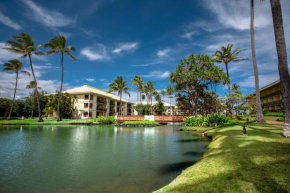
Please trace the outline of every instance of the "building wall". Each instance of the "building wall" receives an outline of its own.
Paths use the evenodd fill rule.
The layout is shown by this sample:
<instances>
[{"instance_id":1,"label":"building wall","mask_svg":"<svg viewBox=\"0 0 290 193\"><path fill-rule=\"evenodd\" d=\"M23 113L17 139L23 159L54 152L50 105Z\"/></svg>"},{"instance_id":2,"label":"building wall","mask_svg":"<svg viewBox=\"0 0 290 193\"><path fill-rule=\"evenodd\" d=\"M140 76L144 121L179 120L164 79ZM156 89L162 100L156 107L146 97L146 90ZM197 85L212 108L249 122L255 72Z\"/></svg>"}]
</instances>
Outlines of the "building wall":
<instances>
[{"instance_id":1,"label":"building wall","mask_svg":"<svg viewBox=\"0 0 290 193\"><path fill-rule=\"evenodd\" d=\"M97 94L79 94L75 96L77 97L77 99L75 105L76 110L74 114L74 118L82 119L89 118L95 118L101 116L115 116L119 111L118 112L119 106L119 101L110 99L110 98L105 97L96 95ZM133 104L125 102L122 102L122 115L132 114L133 107ZM128 108L129 104L131 104L132 108ZM85 98L85 95L88 95L88 98ZM87 104L86 106L84 105Z\"/></svg>"},{"instance_id":2,"label":"building wall","mask_svg":"<svg viewBox=\"0 0 290 193\"><path fill-rule=\"evenodd\" d=\"M281 87L280 83L277 84L272 86L261 91L260 94L262 106L263 110L280 110L282 107L282 100L281 91Z\"/></svg>"}]
</instances>

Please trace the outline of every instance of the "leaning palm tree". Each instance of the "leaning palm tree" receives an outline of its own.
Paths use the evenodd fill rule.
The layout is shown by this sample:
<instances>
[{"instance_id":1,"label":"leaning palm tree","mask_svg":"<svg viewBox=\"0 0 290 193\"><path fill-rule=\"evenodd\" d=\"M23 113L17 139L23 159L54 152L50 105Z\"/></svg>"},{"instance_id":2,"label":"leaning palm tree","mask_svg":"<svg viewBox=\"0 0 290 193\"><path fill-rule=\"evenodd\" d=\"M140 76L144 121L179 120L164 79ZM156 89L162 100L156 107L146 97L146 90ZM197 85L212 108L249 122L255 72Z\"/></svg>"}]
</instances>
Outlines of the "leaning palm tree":
<instances>
[{"instance_id":1,"label":"leaning palm tree","mask_svg":"<svg viewBox=\"0 0 290 193\"><path fill-rule=\"evenodd\" d=\"M141 93L144 82L144 79L136 75L134 78L134 79L131 80L131 84L132 84L137 86L137 104L138 102L139 93L138 92L140 92L140 104L141 102Z\"/></svg>"},{"instance_id":2,"label":"leaning palm tree","mask_svg":"<svg viewBox=\"0 0 290 193\"><path fill-rule=\"evenodd\" d=\"M35 99L36 95L35 97L36 93L34 92L32 93L31 94L31 102L32 106L31 111L31 120L33 117L33 112L35 105ZM34 89L35 87L35 81L30 81L30 84L26 86L26 89ZM43 88L39 87L38 86L38 90L40 90Z\"/></svg>"},{"instance_id":3,"label":"leaning palm tree","mask_svg":"<svg viewBox=\"0 0 290 193\"><path fill-rule=\"evenodd\" d=\"M119 114L120 115L122 115L122 96L123 92L129 96L130 98L130 93L127 91L133 88L127 86L127 84L126 80L123 79L122 76L118 76L117 78L112 81L114 82L109 85L109 90L106 92L110 93L113 92L117 92L120 97Z\"/></svg>"},{"instance_id":4,"label":"leaning palm tree","mask_svg":"<svg viewBox=\"0 0 290 193\"><path fill-rule=\"evenodd\" d=\"M273 20L276 45L277 54L278 58L278 67L281 85L281 89L283 105L284 109L284 117L285 119L283 135L286 137L290 137L290 79L288 66L287 59L287 55L285 37L284 32L283 21L281 5L280 0L270 0L272 14Z\"/></svg>"},{"instance_id":5,"label":"leaning palm tree","mask_svg":"<svg viewBox=\"0 0 290 193\"><path fill-rule=\"evenodd\" d=\"M21 70L23 65L22 64L19 60L15 59L14 60L10 60L6 63L4 63L4 66L3 71L11 71L15 73L16 73L16 78L15 87L12 103L9 114L7 120L10 120L14 105L14 102L17 89L18 84L18 80L19 72L26 74L29 76L30 76L30 73L28 71L22 70Z\"/></svg>"},{"instance_id":6,"label":"leaning palm tree","mask_svg":"<svg viewBox=\"0 0 290 193\"><path fill-rule=\"evenodd\" d=\"M221 51L218 50L213 56L216 62L220 63L224 63L226 68L227 77L229 78L228 65L231 62L236 62L244 60L246 60L245 58L241 57L238 56L238 55L240 52L239 48L236 48L233 52L232 49L233 45L231 44L226 47L222 46L221 49ZM228 93L230 97L230 83L228 83Z\"/></svg>"},{"instance_id":7,"label":"leaning palm tree","mask_svg":"<svg viewBox=\"0 0 290 193\"><path fill-rule=\"evenodd\" d=\"M30 65L32 73L35 83L35 90L37 98L38 108L38 122L43 122L43 120L41 116L41 110L40 106L39 97L37 89L37 82L33 67L32 58L31 56L34 54L35 55L44 55L44 53L38 50L42 46L41 44L35 47L34 42L34 41L28 33L20 33L19 36L13 36L11 37L15 40L7 41L6 46L9 46L4 48L5 49L12 52L24 54L22 56L22 58L24 58L28 57L30 62Z\"/></svg>"},{"instance_id":8,"label":"leaning palm tree","mask_svg":"<svg viewBox=\"0 0 290 193\"><path fill-rule=\"evenodd\" d=\"M254 27L254 0L250 0L250 4L251 20L250 24L251 42L252 56L254 73L255 79L255 84L256 102L256 116L255 120L258 122L265 122L265 121L262 110L260 95L259 86L259 76L257 63L256 58L255 46Z\"/></svg>"},{"instance_id":9,"label":"leaning palm tree","mask_svg":"<svg viewBox=\"0 0 290 193\"><path fill-rule=\"evenodd\" d=\"M64 69L64 54L68 55L69 56L75 61L76 61L76 59L70 52L71 50L75 52L75 48L71 46L67 46L66 48L66 38L63 36L59 35L49 40L49 43L45 44L44 46L48 48L50 48L51 49L47 51L47 54L61 53L61 64L62 68L61 81L60 90L58 98L57 117L57 121L61 121L60 112L60 105L62 90L63 85Z\"/></svg>"}]
</instances>

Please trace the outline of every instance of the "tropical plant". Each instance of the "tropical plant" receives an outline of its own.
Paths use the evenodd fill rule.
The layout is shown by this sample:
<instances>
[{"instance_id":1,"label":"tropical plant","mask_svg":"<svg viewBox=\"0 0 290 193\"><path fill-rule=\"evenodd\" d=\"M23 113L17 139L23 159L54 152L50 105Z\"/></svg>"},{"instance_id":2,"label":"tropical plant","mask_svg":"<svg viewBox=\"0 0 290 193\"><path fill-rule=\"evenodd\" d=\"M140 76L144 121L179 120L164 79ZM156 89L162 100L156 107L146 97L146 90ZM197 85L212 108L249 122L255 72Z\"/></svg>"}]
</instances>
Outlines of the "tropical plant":
<instances>
[{"instance_id":1,"label":"tropical plant","mask_svg":"<svg viewBox=\"0 0 290 193\"><path fill-rule=\"evenodd\" d=\"M144 105L142 104L138 104L134 106L134 108L138 113L138 115L142 114L142 113L144 109Z\"/></svg>"},{"instance_id":2,"label":"tropical plant","mask_svg":"<svg viewBox=\"0 0 290 193\"><path fill-rule=\"evenodd\" d=\"M31 103L31 118L33 118L33 113L35 105L36 92L34 92L36 91L32 92L30 97ZM26 89L34 89L35 87L35 81L30 81L30 84L26 86ZM43 88L39 87L38 86L38 90L40 90Z\"/></svg>"},{"instance_id":3,"label":"tropical plant","mask_svg":"<svg viewBox=\"0 0 290 193\"><path fill-rule=\"evenodd\" d=\"M187 126L194 127L198 126L198 127L202 126L205 127L210 126L208 127L217 126L225 123L229 120L225 115L217 114L209 114L209 115L201 117L188 117L184 119L184 125Z\"/></svg>"},{"instance_id":4,"label":"tropical plant","mask_svg":"<svg viewBox=\"0 0 290 193\"><path fill-rule=\"evenodd\" d=\"M159 101L153 105L153 112L158 115L160 115L165 114L163 113L167 110L166 109L164 105L164 102L160 101Z\"/></svg>"},{"instance_id":5,"label":"tropical plant","mask_svg":"<svg viewBox=\"0 0 290 193\"><path fill-rule=\"evenodd\" d=\"M75 48L71 46L67 46L66 48L66 39L64 36L60 35L49 40L49 43L45 44L44 46L48 48L50 48L47 52L48 55L56 53L61 53L61 64L62 68L61 81L60 89L58 99L57 117L57 121L61 121L60 112L60 104L62 91L64 74L64 54L68 55L69 56L75 61L76 61L76 59L70 52L70 51L74 51L75 53Z\"/></svg>"},{"instance_id":6,"label":"tropical plant","mask_svg":"<svg viewBox=\"0 0 290 193\"><path fill-rule=\"evenodd\" d=\"M257 63L256 56L255 45L254 26L254 0L250 0L250 4L251 20L250 25L251 41L251 45L252 55L253 65L255 80L255 85L256 103L256 113L257 115L255 119L258 122L265 122L264 116L263 116L261 103L259 85L259 76Z\"/></svg>"},{"instance_id":7,"label":"tropical plant","mask_svg":"<svg viewBox=\"0 0 290 193\"><path fill-rule=\"evenodd\" d=\"M166 90L163 90L159 93L162 95L163 99L164 102L164 97L166 94Z\"/></svg>"},{"instance_id":8,"label":"tropical plant","mask_svg":"<svg viewBox=\"0 0 290 193\"><path fill-rule=\"evenodd\" d=\"M150 100L150 108L151 106L150 110L152 116L153 113L153 107L152 103L153 101L153 97L155 93L156 89L155 90L154 83L151 81L149 81L144 85L143 90L144 92L147 96L147 105L149 100Z\"/></svg>"},{"instance_id":9,"label":"tropical plant","mask_svg":"<svg viewBox=\"0 0 290 193\"><path fill-rule=\"evenodd\" d=\"M68 118L72 118L75 110L76 95L71 95L67 93L62 93L61 97L60 101L61 99L60 113L61 117ZM58 101L59 93L58 93L47 96L48 100L44 109L45 115L46 116L48 116L57 111L58 107Z\"/></svg>"},{"instance_id":10,"label":"tropical plant","mask_svg":"<svg viewBox=\"0 0 290 193\"><path fill-rule=\"evenodd\" d=\"M288 64L287 59L287 55L285 37L284 33L283 20L281 5L280 0L270 0L273 22L275 38L277 54L278 58L278 67L281 85L281 89L282 99L284 111L284 118L285 122L284 125L283 136L288 137L290 137L290 80Z\"/></svg>"},{"instance_id":11,"label":"tropical plant","mask_svg":"<svg viewBox=\"0 0 290 193\"><path fill-rule=\"evenodd\" d=\"M112 81L114 82L109 85L109 90L107 91L108 93L117 92L118 96L120 96L119 114L120 115L122 115L122 96L123 92L129 96L130 98L130 95L129 90L133 88L127 86L127 84L126 80L124 80L122 76L118 76L117 78Z\"/></svg>"},{"instance_id":12,"label":"tropical plant","mask_svg":"<svg viewBox=\"0 0 290 193\"><path fill-rule=\"evenodd\" d=\"M4 98L0 98L0 117L6 117L9 112L12 102L12 100L10 99Z\"/></svg>"},{"instance_id":13,"label":"tropical plant","mask_svg":"<svg viewBox=\"0 0 290 193\"><path fill-rule=\"evenodd\" d=\"M34 41L29 34L25 33L20 33L19 36L13 36L11 37L15 40L7 41L6 46L9 46L4 48L5 49L12 52L24 54L22 56L22 58L24 58L28 57L29 59L31 69L32 73L35 83L35 90L37 99L38 107L38 122L43 122L41 115L42 112L40 107L39 96L37 90L37 82L33 67L32 59L32 55L44 55L44 53L38 50L42 46L41 44L35 47L34 42Z\"/></svg>"},{"instance_id":14,"label":"tropical plant","mask_svg":"<svg viewBox=\"0 0 290 193\"><path fill-rule=\"evenodd\" d=\"M16 73L16 77L14 93L10 110L9 114L7 118L7 120L10 120L11 114L13 110L14 102L16 94L18 84L18 80L19 72L23 73L29 76L30 76L30 73L28 71L22 70L21 70L23 65L22 64L19 60L15 59L13 60L9 60L8 62L4 63L4 66L3 71L11 71L15 73Z\"/></svg>"},{"instance_id":15,"label":"tropical plant","mask_svg":"<svg viewBox=\"0 0 290 193\"><path fill-rule=\"evenodd\" d=\"M114 116L102 117L104 116L100 116L95 119L96 121L97 122L103 124L112 124L117 122L117 121Z\"/></svg>"},{"instance_id":16,"label":"tropical plant","mask_svg":"<svg viewBox=\"0 0 290 193\"><path fill-rule=\"evenodd\" d=\"M138 102L138 97L140 97L140 104L142 100L141 93L142 95L142 88L144 83L144 79L138 76L135 76L134 79L131 80L131 84L136 85L137 87L137 104Z\"/></svg>"}]
</instances>

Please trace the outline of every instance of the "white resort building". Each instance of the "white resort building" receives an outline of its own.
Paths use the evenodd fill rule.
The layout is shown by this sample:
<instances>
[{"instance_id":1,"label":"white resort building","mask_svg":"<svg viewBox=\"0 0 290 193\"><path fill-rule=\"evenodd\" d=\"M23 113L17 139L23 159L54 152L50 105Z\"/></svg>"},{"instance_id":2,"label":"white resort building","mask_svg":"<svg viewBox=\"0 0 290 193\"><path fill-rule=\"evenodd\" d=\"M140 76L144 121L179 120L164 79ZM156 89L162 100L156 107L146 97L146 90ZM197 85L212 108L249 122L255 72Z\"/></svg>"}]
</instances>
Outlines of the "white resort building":
<instances>
[{"instance_id":1,"label":"white resort building","mask_svg":"<svg viewBox=\"0 0 290 193\"><path fill-rule=\"evenodd\" d=\"M165 109L166 107L165 115L175 115L179 114L179 110L177 106L172 104L170 105L169 103L163 102L164 104ZM135 109L134 111L134 115L138 115L138 113ZM145 101L143 101L142 104L145 105L148 103ZM156 101L153 101L152 104L153 105L157 103ZM140 102L137 103L136 101L135 106L138 104L140 104ZM149 101L149 105L151 104Z\"/></svg>"},{"instance_id":2,"label":"white resort building","mask_svg":"<svg viewBox=\"0 0 290 193\"><path fill-rule=\"evenodd\" d=\"M76 110L74 114L74 118L84 119L87 118L95 118L99 116L114 116L118 114L119 110L120 101L120 97L112 93L108 93L104 90L94 87L87 85L83 85L83 86L64 91L64 93L68 93L76 96L77 97L75 105ZM133 115L134 111L134 104L122 98L122 106L121 115Z\"/></svg>"}]
</instances>

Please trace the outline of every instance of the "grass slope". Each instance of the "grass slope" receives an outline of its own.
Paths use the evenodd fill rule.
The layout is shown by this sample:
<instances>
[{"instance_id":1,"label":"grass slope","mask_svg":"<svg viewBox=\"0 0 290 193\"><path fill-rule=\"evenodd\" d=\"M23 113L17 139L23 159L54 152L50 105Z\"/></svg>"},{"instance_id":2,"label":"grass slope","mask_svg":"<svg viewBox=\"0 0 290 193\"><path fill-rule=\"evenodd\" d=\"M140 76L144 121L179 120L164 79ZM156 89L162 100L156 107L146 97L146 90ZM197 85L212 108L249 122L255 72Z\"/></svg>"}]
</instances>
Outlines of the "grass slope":
<instances>
[{"instance_id":1,"label":"grass slope","mask_svg":"<svg viewBox=\"0 0 290 193\"><path fill-rule=\"evenodd\" d=\"M209 150L204 155L202 159L192 166L183 171L181 175L168 185L157 191L158 193L167 192L230 192L290 192L290 138L281 138L282 127L264 124L251 123L247 128L248 136L242 136L242 128L240 125L226 126L216 129L210 129L204 132L212 137L212 141L209 146ZM207 129L199 129L201 131Z\"/></svg>"},{"instance_id":2,"label":"grass slope","mask_svg":"<svg viewBox=\"0 0 290 193\"><path fill-rule=\"evenodd\" d=\"M35 119L24 119L23 121L21 120L0 120L0 125L66 125L72 123L79 123L86 122L86 120L84 120L78 119L80 120L72 119L62 119L62 121L58 122L57 123L56 118L44 118L44 122L37 122L38 118L33 118Z\"/></svg>"}]
</instances>

